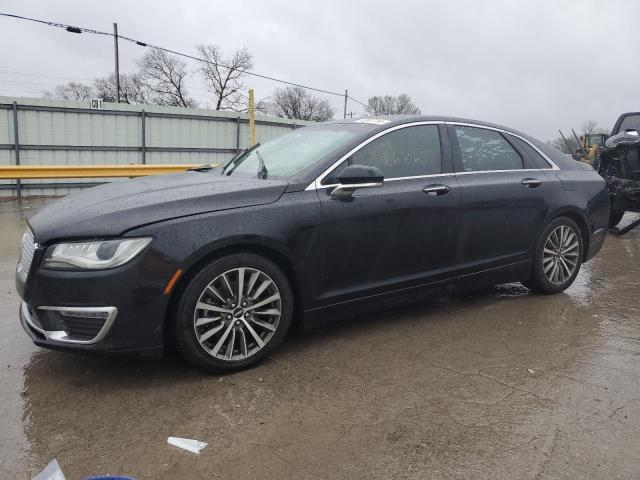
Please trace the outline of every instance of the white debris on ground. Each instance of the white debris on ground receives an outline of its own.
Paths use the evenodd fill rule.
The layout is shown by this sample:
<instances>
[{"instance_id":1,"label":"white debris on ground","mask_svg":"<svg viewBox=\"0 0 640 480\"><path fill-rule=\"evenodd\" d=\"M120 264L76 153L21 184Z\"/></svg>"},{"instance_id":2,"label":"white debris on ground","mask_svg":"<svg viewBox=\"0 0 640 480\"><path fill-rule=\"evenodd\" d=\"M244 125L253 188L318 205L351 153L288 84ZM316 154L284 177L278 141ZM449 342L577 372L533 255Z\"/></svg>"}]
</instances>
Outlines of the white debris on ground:
<instances>
[{"instance_id":1,"label":"white debris on ground","mask_svg":"<svg viewBox=\"0 0 640 480\"><path fill-rule=\"evenodd\" d=\"M168 437L167 442L169 444L183 449L193 453L197 454L208 445L208 443L192 439L183 438L175 437Z\"/></svg>"},{"instance_id":2,"label":"white debris on ground","mask_svg":"<svg viewBox=\"0 0 640 480\"><path fill-rule=\"evenodd\" d=\"M66 480L66 479L56 459L52 459L42 471L35 476L32 480Z\"/></svg>"}]
</instances>

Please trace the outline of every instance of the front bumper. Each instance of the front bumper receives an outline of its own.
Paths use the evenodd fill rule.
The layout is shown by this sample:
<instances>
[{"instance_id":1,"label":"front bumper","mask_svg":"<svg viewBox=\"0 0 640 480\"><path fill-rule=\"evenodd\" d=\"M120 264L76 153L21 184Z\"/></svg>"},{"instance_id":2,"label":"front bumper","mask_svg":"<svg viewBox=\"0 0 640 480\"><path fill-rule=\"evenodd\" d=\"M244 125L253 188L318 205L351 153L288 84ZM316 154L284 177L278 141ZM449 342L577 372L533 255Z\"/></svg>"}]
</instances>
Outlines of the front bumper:
<instances>
[{"instance_id":1,"label":"front bumper","mask_svg":"<svg viewBox=\"0 0 640 480\"><path fill-rule=\"evenodd\" d=\"M151 248L129 263L113 269L98 271L59 271L39 268L39 263L44 253L44 247L36 249L30 269L26 272L18 270L16 274L16 288L22 300L19 315L22 326L37 345L57 349L104 352L123 351L160 351L164 344L164 323L169 297L162 293L167 282L177 267Z\"/></svg>"}]
</instances>

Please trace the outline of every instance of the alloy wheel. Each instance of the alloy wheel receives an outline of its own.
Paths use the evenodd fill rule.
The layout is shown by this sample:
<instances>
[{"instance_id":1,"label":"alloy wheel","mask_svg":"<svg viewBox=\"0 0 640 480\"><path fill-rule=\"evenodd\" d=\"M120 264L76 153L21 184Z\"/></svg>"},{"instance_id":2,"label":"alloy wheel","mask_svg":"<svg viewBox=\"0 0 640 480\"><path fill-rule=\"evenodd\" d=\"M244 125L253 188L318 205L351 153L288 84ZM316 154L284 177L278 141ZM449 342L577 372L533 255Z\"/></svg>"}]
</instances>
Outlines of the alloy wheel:
<instances>
[{"instance_id":1,"label":"alloy wheel","mask_svg":"<svg viewBox=\"0 0 640 480\"><path fill-rule=\"evenodd\" d=\"M196 338L204 350L210 355L218 359L229 361L243 360L255 354L267 344L276 331L281 317L282 307L280 291L271 277L261 270L248 267L239 267L226 271L219 275L205 287L199 298L195 308L193 319Z\"/></svg>"},{"instance_id":2,"label":"alloy wheel","mask_svg":"<svg viewBox=\"0 0 640 480\"><path fill-rule=\"evenodd\" d=\"M545 243L543 253L543 266L544 274L551 283L555 285L561 285L571 278L577 268L580 251L579 245L579 240L576 233L573 228L567 225L560 225L553 230L548 237Z\"/></svg>"}]
</instances>

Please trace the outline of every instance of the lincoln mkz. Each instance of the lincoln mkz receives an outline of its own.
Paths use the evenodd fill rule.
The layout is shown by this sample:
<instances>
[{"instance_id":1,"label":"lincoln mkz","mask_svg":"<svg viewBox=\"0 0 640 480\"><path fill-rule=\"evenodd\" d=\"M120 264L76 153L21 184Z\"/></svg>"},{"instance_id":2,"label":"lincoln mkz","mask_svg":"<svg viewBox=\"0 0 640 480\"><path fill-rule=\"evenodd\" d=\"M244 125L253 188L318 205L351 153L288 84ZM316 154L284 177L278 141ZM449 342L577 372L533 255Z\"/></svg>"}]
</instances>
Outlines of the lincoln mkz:
<instances>
[{"instance_id":1,"label":"lincoln mkz","mask_svg":"<svg viewBox=\"0 0 640 480\"><path fill-rule=\"evenodd\" d=\"M19 314L23 327L38 346L81 351L143 351L156 353L171 344L190 362L209 371L223 372L248 367L274 351L294 322L306 327L325 321L419 300L433 294L484 288L497 284L519 281L534 291L549 294L561 292L572 284L582 265L596 254L604 242L609 219L609 195L604 181L590 166L574 161L545 144L512 129L482 122L442 117L392 117L333 122L304 127L244 151L223 166L205 166L181 173L128 180L88 189L52 203L31 218L23 238L16 283L22 301Z\"/></svg>"}]
</instances>

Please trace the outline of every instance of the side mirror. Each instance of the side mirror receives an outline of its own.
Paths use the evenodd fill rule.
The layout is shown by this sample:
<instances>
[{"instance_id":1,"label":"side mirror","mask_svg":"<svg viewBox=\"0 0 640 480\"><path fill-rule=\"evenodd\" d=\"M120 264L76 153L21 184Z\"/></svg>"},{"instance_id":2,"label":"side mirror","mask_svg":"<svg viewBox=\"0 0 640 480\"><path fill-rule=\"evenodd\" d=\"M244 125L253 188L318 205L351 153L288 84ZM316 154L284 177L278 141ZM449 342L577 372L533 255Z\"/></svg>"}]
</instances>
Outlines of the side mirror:
<instances>
[{"instance_id":1,"label":"side mirror","mask_svg":"<svg viewBox=\"0 0 640 480\"><path fill-rule=\"evenodd\" d=\"M351 165L346 168L338 175L337 179L340 185L336 186L331 193L331 197L350 197L357 189L364 188L371 188L382 187L384 179L384 175L380 169L376 167L359 165Z\"/></svg>"}]
</instances>

